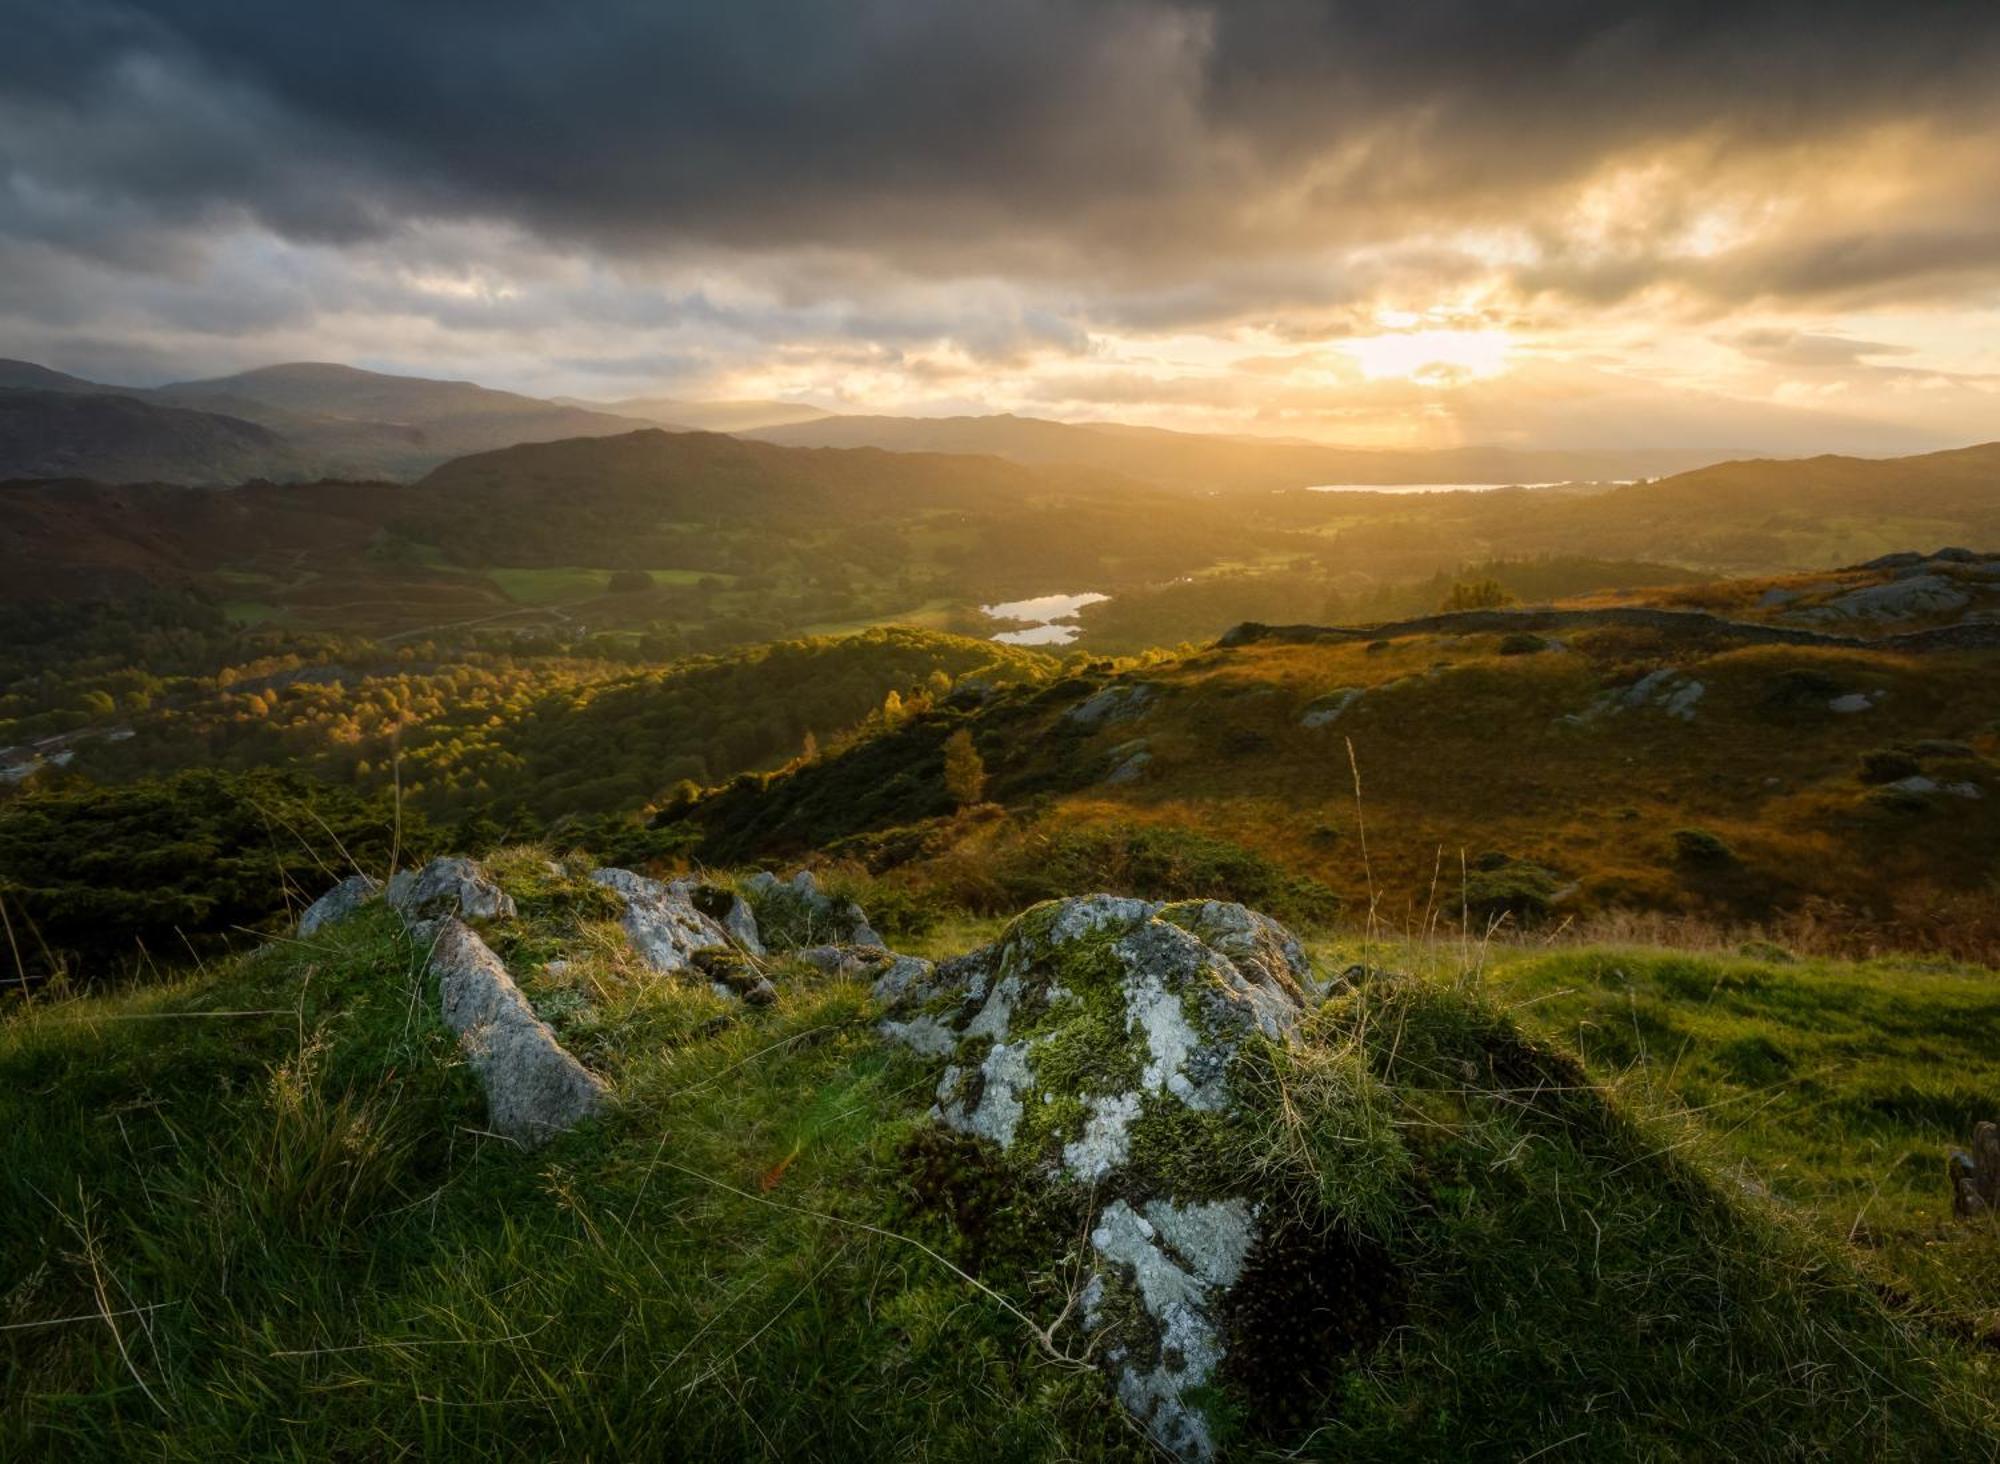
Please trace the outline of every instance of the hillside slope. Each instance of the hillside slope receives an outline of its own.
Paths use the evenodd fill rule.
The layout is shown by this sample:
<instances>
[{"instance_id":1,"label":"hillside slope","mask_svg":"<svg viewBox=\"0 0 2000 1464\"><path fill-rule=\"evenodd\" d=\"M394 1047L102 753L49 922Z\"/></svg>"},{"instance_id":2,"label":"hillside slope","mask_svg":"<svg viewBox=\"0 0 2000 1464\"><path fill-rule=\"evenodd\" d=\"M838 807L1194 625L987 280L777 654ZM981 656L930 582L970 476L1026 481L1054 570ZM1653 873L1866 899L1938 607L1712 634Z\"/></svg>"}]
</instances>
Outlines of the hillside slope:
<instances>
[{"instance_id":1,"label":"hillside slope","mask_svg":"<svg viewBox=\"0 0 2000 1464\"><path fill-rule=\"evenodd\" d=\"M1788 921L1868 942L1941 947L1993 960L2000 948L1993 893L2000 842L2000 559L1973 560L1830 575L1827 589L1760 613L1810 617L1850 596L1912 595L1914 624L1925 625L1931 584L1965 587L1946 627L1896 639L1893 623L1863 615L1815 625L1748 624L1674 611L1479 612L1369 630L1246 632L1196 653L1152 658L1131 669L1081 668L1053 685L948 705L784 777L720 790L679 811L723 863L830 846L918 888L1004 911L1070 881L1132 880L1132 894L1187 895L1190 872L1229 870L1239 898L1374 913L1398 929L1431 921L1554 925L1639 909L1723 925ZM941 777L943 739L963 728L984 757L994 817L958 820Z\"/></svg>"},{"instance_id":2,"label":"hillside slope","mask_svg":"<svg viewBox=\"0 0 2000 1464\"><path fill-rule=\"evenodd\" d=\"M25 362L0 360L0 389L9 395L0 446L0 477L86 478L108 483L235 484L257 477L289 482L331 477L409 479L455 456L524 442L628 432L640 424L633 419L458 382L398 376L321 363L295 363L153 388L109 387Z\"/></svg>"},{"instance_id":3,"label":"hillside slope","mask_svg":"<svg viewBox=\"0 0 2000 1464\"><path fill-rule=\"evenodd\" d=\"M1525 483L1626 478L1679 471L1726 456L1718 450L1560 451L1479 446L1439 450L1352 449L1281 440L1177 432L1118 424L1068 423L1005 414L971 417L824 416L810 421L745 431L743 435L790 446L873 447L909 452L989 453L1023 463L1085 466L1187 491L1247 493L1331 483Z\"/></svg>"},{"instance_id":4,"label":"hillside slope","mask_svg":"<svg viewBox=\"0 0 2000 1464\"><path fill-rule=\"evenodd\" d=\"M1291 1036L1247 1041L1228 1054L1211 1107L1151 1093L1108 1182L1079 1182L1047 1136L1108 1073L1071 1039L1121 996L1098 957L1136 920L1145 934L1115 949L1158 963L1219 914L1197 906L1144 912L1097 900L1041 909L1000 935L1038 984L1066 950L1074 1001L1037 1060L1040 1126L997 1140L938 1121L932 1098L957 1080L879 1028L895 997L842 966L823 972L761 919L769 996L751 1005L699 973L650 970L588 861L521 848L490 865L509 902L454 936L506 963L546 1034L604 1085L598 1114L534 1153L495 1132L487 1065L455 1036L434 949L383 905L150 990L48 1004L0 1026L0 1196L20 1222L1 1231L0 1442L14 1458L368 1456L418 1436L436 1453L851 1458L969 1458L1348 1457L1790 1458L1804 1452L1942 1460L1985 1456L2000 1438L1992 1380L1943 1314L1885 1291L1816 1226L1771 1200L1684 1116L1667 1115L1633 1083L1605 1087L1458 977L1363 972L1311 1001ZM1184 1252L1124 1241L1141 1204ZM1259 1195L1251 1250L1230 1252L1226 1219ZM1742 980L1747 967L1695 960L1681 979ZM969 965L936 969L948 1006L992 949ZM1072 910L1114 921L1103 936L1059 933ZM1132 1348L1163 1359L1153 1382L1134 1392ZM1949 1264L1977 1264L1978 1241L1958 1238Z\"/></svg>"},{"instance_id":5,"label":"hillside slope","mask_svg":"<svg viewBox=\"0 0 2000 1464\"><path fill-rule=\"evenodd\" d=\"M189 485L235 484L253 478L289 478L301 473L307 460L295 445L271 430L240 417L159 404L132 396L103 394L81 387L59 386L54 389L0 388L0 480L86 478L115 482L154 480Z\"/></svg>"}]
</instances>

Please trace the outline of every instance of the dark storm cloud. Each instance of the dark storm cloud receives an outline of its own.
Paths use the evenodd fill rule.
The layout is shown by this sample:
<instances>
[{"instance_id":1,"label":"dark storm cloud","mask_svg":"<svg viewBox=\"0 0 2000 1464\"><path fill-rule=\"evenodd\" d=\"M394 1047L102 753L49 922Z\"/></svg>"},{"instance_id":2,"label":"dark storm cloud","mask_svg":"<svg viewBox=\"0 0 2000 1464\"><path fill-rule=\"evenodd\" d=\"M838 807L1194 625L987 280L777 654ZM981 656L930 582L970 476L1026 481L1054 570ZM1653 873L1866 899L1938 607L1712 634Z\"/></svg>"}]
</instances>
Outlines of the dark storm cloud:
<instances>
[{"instance_id":1,"label":"dark storm cloud","mask_svg":"<svg viewBox=\"0 0 2000 1464\"><path fill-rule=\"evenodd\" d=\"M1107 266L1171 276L1210 250L1292 247L1313 236L1363 241L1430 220L1489 218L1625 149L1700 133L1733 152L1776 149L1887 117L1988 125L2000 48L2000 6L1932 0L1896 4L1579 0L1239 0L1213 5L1115 0L926 0L526 3L522 0L354 0L338 6L281 5L268 0L0 0L10 46L0 64L0 151L10 179L0 198L15 230L88 232L48 201L67 193L181 224L244 214L289 237L338 241L388 233L410 217L503 219L549 239L629 256L694 245L854 247L917 269L1053 276ZM1899 255L1794 259L1803 280L1897 271ZM1987 231L1911 240L1919 254L1972 247L1981 265L1995 257Z\"/></svg>"}]
</instances>

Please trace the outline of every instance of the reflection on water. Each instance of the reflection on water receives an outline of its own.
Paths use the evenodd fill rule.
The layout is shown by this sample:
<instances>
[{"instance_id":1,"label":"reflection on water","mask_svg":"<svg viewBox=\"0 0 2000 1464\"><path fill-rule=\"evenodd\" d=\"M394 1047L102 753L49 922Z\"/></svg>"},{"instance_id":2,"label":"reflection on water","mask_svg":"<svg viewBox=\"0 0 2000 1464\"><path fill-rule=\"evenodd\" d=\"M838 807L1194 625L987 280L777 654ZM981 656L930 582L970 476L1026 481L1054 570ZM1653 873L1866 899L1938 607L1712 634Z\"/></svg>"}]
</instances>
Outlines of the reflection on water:
<instances>
[{"instance_id":1,"label":"reflection on water","mask_svg":"<svg viewBox=\"0 0 2000 1464\"><path fill-rule=\"evenodd\" d=\"M1307 491L1322 492L1365 492L1391 494L1409 494L1455 492L1481 492L1513 487L1524 488L1545 488L1563 486L1555 482L1539 483L1450 483L1384 484L1351 483L1311 485Z\"/></svg>"},{"instance_id":2,"label":"reflection on water","mask_svg":"<svg viewBox=\"0 0 2000 1464\"><path fill-rule=\"evenodd\" d=\"M1028 628L1001 632L992 637L996 642L1027 646L1065 645L1074 640L1082 628L1074 623L1074 617L1086 606L1107 601L1110 596L1094 592L1052 594L1018 601L982 606L982 612L994 620L1033 622Z\"/></svg>"}]
</instances>

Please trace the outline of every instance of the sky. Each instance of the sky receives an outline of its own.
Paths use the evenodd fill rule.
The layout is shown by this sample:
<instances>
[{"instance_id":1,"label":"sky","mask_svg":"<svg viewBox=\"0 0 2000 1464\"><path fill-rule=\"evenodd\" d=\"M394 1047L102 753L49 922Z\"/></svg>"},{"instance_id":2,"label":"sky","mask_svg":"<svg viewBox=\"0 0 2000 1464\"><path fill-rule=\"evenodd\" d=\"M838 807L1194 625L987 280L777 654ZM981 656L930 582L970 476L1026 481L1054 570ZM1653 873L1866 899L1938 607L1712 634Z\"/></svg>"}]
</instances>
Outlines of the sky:
<instances>
[{"instance_id":1,"label":"sky","mask_svg":"<svg viewBox=\"0 0 2000 1464\"><path fill-rule=\"evenodd\" d=\"M1993 1L1233 0L724 0L356 0L308 6L261 0L0 0L0 353L137 386L291 360L331 360L547 394L787 399L855 413L1015 413L1378 445L1679 446L1890 452L2000 439L2000 13Z\"/></svg>"}]
</instances>

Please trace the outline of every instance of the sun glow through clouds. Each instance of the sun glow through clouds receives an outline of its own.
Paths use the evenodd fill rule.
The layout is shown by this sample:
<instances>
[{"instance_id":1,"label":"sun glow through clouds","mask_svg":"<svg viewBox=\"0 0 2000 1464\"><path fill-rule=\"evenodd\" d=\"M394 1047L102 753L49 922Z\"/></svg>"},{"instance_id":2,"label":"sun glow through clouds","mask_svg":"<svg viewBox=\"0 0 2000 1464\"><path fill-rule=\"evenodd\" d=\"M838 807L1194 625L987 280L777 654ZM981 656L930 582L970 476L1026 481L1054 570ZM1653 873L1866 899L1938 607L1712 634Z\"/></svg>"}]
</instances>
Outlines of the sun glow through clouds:
<instances>
[{"instance_id":1,"label":"sun glow through clouds","mask_svg":"<svg viewBox=\"0 0 2000 1464\"><path fill-rule=\"evenodd\" d=\"M1495 376L1505 369L1513 342L1505 331L1431 329L1396 332L1341 341L1338 349L1353 358L1367 380L1405 379L1450 381Z\"/></svg>"}]
</instances>

